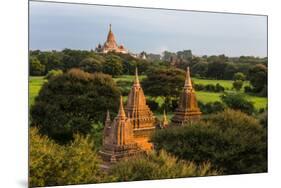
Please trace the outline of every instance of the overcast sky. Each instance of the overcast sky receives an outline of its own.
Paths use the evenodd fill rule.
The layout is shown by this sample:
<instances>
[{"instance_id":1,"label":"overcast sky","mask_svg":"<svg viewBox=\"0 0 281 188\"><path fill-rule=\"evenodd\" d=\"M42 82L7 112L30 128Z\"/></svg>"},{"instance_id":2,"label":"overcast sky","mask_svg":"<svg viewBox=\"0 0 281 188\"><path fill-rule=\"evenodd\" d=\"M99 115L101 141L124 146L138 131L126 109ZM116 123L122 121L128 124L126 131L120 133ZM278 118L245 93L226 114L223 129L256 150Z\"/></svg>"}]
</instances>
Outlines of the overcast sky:
<instances>
[{"instance_id":1,"label":"overcast sky","mask_svg":"<svg viewBox=\"0 0 281 188\"><path fill-rule=\"evenodd\" d=\"M234 56L249 55L262 57L267 56L267 20L265 16L214 13L148 9L117 7L55 3L37 2L30 2L30 48L44 50L61 50L65 48L90 50L95 48L99 43L105 43L110 22L118 44L122 44L132 52L137 53L144 51L151 53L160 53L166 50L175 52L186 49L191 49L194 55L213 55L224 54L230 56Z\"/></svg>"}]
</instances>

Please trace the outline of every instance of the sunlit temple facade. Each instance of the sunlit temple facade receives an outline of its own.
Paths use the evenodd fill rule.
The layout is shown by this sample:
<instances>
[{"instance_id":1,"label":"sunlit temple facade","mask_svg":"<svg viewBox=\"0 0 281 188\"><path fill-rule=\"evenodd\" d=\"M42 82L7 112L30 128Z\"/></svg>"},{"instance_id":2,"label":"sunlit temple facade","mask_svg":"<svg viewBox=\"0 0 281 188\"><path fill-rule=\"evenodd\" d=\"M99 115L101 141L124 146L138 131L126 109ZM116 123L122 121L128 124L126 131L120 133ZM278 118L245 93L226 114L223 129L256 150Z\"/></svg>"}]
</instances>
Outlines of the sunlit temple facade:
<instances>
[{"instance_id":1,"label":"sunlit temple facade","mask_svg":"<svg viewBox=\"0 0 281 188\"><path fill-rule=\"evenodd\" d=\"M103 144L100 153L104 162L113 163L122 159L138 154L147 152L153 150L153 143L150 142L150 138L157 127L162 129L177 126L187 125L192 122L199 119L201 115L201 112L198 106L195 94L195 90L192 86L189 68L187 68L185 82L182 93L181 93L178 106L170 123L168 121L165 110L162 119L159 123L146 103L146 99L139 80L137 68L136 68L134 81L128 96L127 105L123 107L122 95L120 98L120 102L118 115L112 121L110 118L110 113L107 112L103 135Z\"/></svg>"}]
</instances>

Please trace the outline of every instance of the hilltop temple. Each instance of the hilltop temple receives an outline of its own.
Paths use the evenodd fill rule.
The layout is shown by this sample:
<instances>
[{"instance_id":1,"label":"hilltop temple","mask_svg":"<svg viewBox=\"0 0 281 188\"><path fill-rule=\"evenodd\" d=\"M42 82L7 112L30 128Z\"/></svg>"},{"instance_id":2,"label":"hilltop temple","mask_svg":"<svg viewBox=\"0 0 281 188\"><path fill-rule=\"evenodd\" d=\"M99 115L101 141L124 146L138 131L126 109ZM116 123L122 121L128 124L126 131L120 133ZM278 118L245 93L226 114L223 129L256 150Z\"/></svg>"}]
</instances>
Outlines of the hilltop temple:
<instances>
[{"instance_id":1,"label":"hilltop temple","mask_svg":"<svg viewBox=\"0 0 281 188\"><path fill-rule=\"evenodd\" d=\"M191 80L189 67L187 67L185 82L182 93L181 93L179 101L178 107L174 113L174 115L171 121L171 125L175 125L178 126L191 123L192 121L197 120L200 118L201 114L200 108L198 106L197 102L194 88L193 88Z\"/></svg>"},{"instance_id":2,"label":"hilltop temple","mask_svg":"<svg viewBox=\"0 0 281 188\"><path fill-rule=\"evenodd\" d=\"M111 25L110 23L109 30L106 42L105 41L104 45L99 44L96 48L96 51L99 52L103 53L114 52L126 54L130 53L125 49L123 45L118 45L115 39L115 37L112 31Z\"/></svg>"},{"instance_id":3,"label":"hilltop temple","mask_svg":"<svg viewBox=\"0 0 281 188\"><path fill-rule=\"evenodd\" d=\"M137 68L136 70L134 82L128 96L127 104L124 111L122 97L120 99L119 111L113 122L111 120L108 111L107 114L104 130L103 137L103 145L100 153L104 161L109 162L114 162L124 158L128 158L130 156L152 150L153 146L150 141L150 137L156 127L156 119L152 112L149 108L146 102L145 96L139 81Z\"/></svg>"}]
</instances>

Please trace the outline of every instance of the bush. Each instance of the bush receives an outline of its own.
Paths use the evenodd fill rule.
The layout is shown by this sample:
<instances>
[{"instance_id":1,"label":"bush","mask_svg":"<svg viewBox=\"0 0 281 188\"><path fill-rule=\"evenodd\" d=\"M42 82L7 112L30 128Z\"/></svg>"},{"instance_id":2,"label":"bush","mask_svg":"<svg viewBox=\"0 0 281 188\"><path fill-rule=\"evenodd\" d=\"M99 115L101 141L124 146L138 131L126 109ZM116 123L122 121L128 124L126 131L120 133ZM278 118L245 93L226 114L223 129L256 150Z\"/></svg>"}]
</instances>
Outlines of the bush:
<instances>
[{"instance_id":1,"label":"bush","mask_svg":"<svg viewBox=\"0 0 281 188\"><path fill-rule=\"evenodd\" d=\"M267 172L267 141L266 130L260 125L256 119L241 112L232 110L224 110L226 111L210 116L209 121L203 122L203 121L195 123L189 126L178 127L167 129L157 130L152 139L156 150L160 150L163 149L180 158L186 160L191 160L199 164L205 161L210 161L214 168L222 170L223 174L233 174L250 173Z\"/></svg>"},{"instance_id":2,"label":"bush","mask_svg":"<svg viewBox=\"0 0 281 188\"><path fill-rule=\"evenodd\" d=\"M198 104L203 114L209 114L223 111L226 107L224 103L217 101L213 102L209 102L205 104L200 101L199 100Z\"/></svg>"},{"instance_id":3,"label":"bush","mask_svg":"<svg viewBox=\"0 0 281 188\"><path fill-rule=\"evenodd\" d=\"M219 172L211 169L210 163L203 163L198 166L191 162L187 162L182 160L178 160L178 158L173 156L162 150L158 154L154 151L146 156L137 156L133 158L125 160L126 161L121 161L114 166L111 170L111 174L115 177L117 177L117 181L128 181L145 180L160 179L169 178L194 177L201 176L218 175Z\"/></svg>"},{"instance_id":4,"label":"bush","mask_svg":"<svg viewBox=\"0 0 281 188\"><path fill-rule=\"evenodd\" d=\"M50 70L45 77L45 79L49 79L48 80L52 78L53 77L58 76L64 73L62 72L64 71L57 69L59 70Z\"/></svg>"},{"instance_id":5,"label":"bush","mask_svg":"<svg viewBox=\"0 0 281 188\"><path fill-rule=\"evenodd\" d=\"M246 100L245 96L243 94L229 93L230 94L225 94L221 96L222 101L230 108L237 110L240 110L245 113L249 114L249 115L254 113L255 112L255 108L254 107L253 102Z\"/></svg>"},{"instance_id":6,"label":"bush","mask_svg":"<svg viewBox=\"0 0 281 188\"><path fill-rule=\"evenodd\" d=\"M216 85L212 84L202 85L204 84L194 84L194 86L195 90L200 91L216 92L222 92L226 89L218 83Z\"/></svg>"},{"instance_id":7,"label":"bush","mask_svg":"<svg viewBox=\"0 0 281 188\"><path fill-rule=\"evenodd\" d=\"M118 100L120 93L115 83L110 76L99 73L92 74L86 73L78 69L73 69L66 73L53 78L44 84L38 96L35 100L35 104L31 107L31 119L32 125L39 126L40 128L40 132L47 135L51 138L63 143L70 141L73 137L74 133L86 134L90 132L92 124L105 121L104 120L107 109L111 111L116 112L118 108Z\"/></svg>"},{"instance_id":8,"label":"bush","mask_svg":"<svg viewBox=\"0 0 281 188\"><path fill-rule=\"evenodd\" d=\"M61 146L46 137L39 134L37 128L32 127L34 128L30 128L30 142L29 161L30 159L29 168L29 184L31 187L40 186L71 185L72 184L95 183L107 181L104 175L99 166L101 162L98 155L91 149L95 146L88 137L82 137L76 134L74 141L69 145L65 146Z\"/></svg>"}]
</instances>

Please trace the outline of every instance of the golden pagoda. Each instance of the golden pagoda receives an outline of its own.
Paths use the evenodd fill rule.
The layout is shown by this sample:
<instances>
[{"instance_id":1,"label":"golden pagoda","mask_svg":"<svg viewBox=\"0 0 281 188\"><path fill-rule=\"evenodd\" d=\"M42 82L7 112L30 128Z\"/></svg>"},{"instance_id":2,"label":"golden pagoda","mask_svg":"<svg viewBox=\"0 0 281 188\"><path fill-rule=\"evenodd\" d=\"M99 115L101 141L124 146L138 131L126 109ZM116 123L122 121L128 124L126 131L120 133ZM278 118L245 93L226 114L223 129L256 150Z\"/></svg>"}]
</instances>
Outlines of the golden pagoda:
<instances>
[{"instance_id":1,"label":"golden pagoda","mask_svg":"<svg viewBox=\"0 0 281 188\"><path fill-rule=\"evenodd\" d=\"M147 151L152 149L152 143L149 142L150 138L150 136L153 132L155 130L156 124L156 119L152 112L146 103L146 99L142 88L139 81L138 72L137 68L136 67L134 82L131 88L130 92L128 96L127 104L125 109L126 113L130 119L133 129L134 135L134 139L142 149Z\"/></svg>"},{"instance_id":2,"label":"golden pagoda","mask_svg":"<svg viewBox=\"0 0 281 188\"><path fill-rule=\"evenodd\" d=\"M133 127L132 128L131 123L130 119L126 116L123 106L122 96L121 95L120 100L119 111L113 122L110 121L109 113L107 113L107 116L105 124L104 133L103 145L100 154L102 158L105 162L109 162L112 163L128 157L142 152L135 141L134 142Z\"/></svg>"},{"instance_id":3,"label":"golden pagoda","mask_svg":"<svg viewBox=\"0 0 281 188\"><path fill-rule=\"evenodd\" d=\"M174 115L171 121L171 124L174 125L182 125L191 123L191 122L200 118L201 114L200 108L198 106L197 102L194 88L193 88L191 80L189 67L187 67L185 82L183 90L180 96L178 107L174 113Z\"/></svg>"},{"instance_id":4,"label":"golden pagoda","mask_svg":"<svg viewBox=\"0 0 281 188\"><path fill-rule=\"evenodd\" d=\"M115 37L112 31L111 24L109 26L109 31L106 42L105 42L103 46L99 44L97 48L96 49L97 52L106 53L110 52L114 52L126 54L128 53L128 50L125 49L123 45L119 45L119 47L115 39Z\"/></svg>"}]
</instances>

